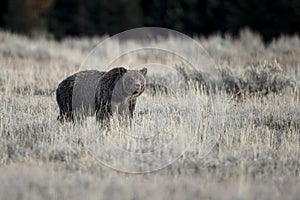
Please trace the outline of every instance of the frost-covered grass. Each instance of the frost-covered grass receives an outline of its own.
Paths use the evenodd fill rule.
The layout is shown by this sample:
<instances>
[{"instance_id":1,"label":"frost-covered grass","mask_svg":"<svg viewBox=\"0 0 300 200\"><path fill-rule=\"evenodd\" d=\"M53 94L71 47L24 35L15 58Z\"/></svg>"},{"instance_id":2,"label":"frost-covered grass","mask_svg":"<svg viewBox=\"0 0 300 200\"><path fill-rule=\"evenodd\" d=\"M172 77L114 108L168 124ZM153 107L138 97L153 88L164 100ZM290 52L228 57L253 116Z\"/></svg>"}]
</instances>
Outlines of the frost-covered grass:
<instances>
[{"instance_id":1,"label":"frost-covered grass","mask_svg":"<svg viewBox=\"0 0 300 200\"><path fill-rule=\"evenodd\" d=\"M65 198L88 199L297 199L299 195L300 145L299 75L300 37L282 37L266 47L258 36L245 30L238 39L213 36L207 39L198 38L218 65L221 77L207 92L205 88L192 89L182 92L179 96L176 92L154 96L146 91L139 99L132 126L128 127L113 118L111 130L107 131L99 128L92 117L81 124L60 124L56 119L58 112L54 91L60 81L67 76L77 71L82 61L89 52L102 38L65 39L61 42L29 39L21 36L0 32L1 45L0 50L0 142L0 199L61 199ZM103 160L118 168L137 171L141 170L150 171L157 166L157 159L163 164L173 163L157 171L135 174L117 171L102 164ZM200 83L195 74L187 69L183 74L182 81L193 87L195 82ZM127 159L118 149L142 155L150 152L154 155ZM177 156L187 142L189 148L177 160ZM165 84L162 79L153 75L149 80L159 79ZM108 47L107 52L114 52L114 47ZM163 148L167 149L162 153L156 151Z\"/></svg>"}]
</instances>

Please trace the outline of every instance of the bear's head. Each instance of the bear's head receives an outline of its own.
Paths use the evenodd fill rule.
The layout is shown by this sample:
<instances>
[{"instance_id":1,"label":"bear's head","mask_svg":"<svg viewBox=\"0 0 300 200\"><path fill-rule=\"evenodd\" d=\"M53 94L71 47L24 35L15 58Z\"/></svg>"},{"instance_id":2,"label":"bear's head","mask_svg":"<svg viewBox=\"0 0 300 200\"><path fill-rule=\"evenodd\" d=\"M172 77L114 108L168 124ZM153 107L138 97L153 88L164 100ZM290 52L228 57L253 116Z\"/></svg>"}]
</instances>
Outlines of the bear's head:
<instances>
[{"instance_id":1,"label":"bear's head","mask_svg":"<svg viewBox=\"0 0 300 200\"><path fill-rule=\"evenodd\" d=\"M144 68L140 70L127 70L118 81L115 86L113 93L113 98L114 100L121 101L127 98L135 98L141 95L145 89L146 81L145 77L147 73L147 68Z\"/></svg>"}]
</instances>

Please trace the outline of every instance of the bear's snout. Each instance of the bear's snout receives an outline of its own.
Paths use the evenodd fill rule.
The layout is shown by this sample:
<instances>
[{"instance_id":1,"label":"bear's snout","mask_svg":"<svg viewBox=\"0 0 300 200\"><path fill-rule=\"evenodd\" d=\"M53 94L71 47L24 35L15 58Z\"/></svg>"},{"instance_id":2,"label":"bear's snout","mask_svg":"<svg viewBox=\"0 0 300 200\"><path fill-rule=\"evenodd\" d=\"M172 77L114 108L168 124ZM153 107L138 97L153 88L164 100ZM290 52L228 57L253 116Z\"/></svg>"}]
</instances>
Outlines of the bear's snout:
<instances>
[{"instance_id":1,"label":"bear's snout","mask_svg":"<svg viewBox=\"0 0 300 200\"><path fill-rule=\"evenodd\" d=\"M138 83L137 82L134 86L133 96L134 95L140 95L144 90L144 84Z\"/></svg>"},{"instance_id":2,"label":"bear's snout","mask_svg":"<svg viewBox=\"0 0 300 200\"><path fill-rule=\"evenodd\" d=\"M142 87L140 83L136 83L135 86L135 90L140 90Z\"/></svg>"}]
</instances>

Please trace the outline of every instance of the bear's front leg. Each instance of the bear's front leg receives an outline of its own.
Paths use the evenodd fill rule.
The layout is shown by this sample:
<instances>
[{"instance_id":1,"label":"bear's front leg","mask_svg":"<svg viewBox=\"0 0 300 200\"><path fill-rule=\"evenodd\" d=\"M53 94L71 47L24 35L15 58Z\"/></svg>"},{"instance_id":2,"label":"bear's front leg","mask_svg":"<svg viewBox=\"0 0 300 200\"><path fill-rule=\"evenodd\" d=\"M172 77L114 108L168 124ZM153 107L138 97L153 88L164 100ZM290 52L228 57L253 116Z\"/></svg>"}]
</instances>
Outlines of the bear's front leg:
<instances>
[{"instance_id":1,"label":"bear's front leg","mask_svg":"<svg viewBox=\"0 0 300 200\"><path fill-rule=\"evenodd\" d=\"M111 106L107 103L108 104L104 104L96 105L96 121L99 122L100 122L100 126L103 128L109 128L110 124L109 120L111 115L112 115Z\"/></svg>"},{"instance_id":2,"label":"bear's front leg","mask_svg":"<svg viewBox=\"0 0 300 200\"><path fill-rule=\"evenodd\" d=\"M130 99L124 103L123 102L122 109L122 115L121 113L123 124L124 124L131 127L132 125L132 121L133 117L136 104L136 98L132 99Z\"/></svg>"},{"instance_id":3,"label":"bear's front leg","mask_svg":"<svg viewBox=\"0 0 300 200\"><path fill-rule=\"evenodd\" d=\"M128 103L129 103L129 110L130 118L132 119L133 118L133 114L135 109L137 99L135 98L131 99L130 99Z\"/></svg>"}]
</instances>

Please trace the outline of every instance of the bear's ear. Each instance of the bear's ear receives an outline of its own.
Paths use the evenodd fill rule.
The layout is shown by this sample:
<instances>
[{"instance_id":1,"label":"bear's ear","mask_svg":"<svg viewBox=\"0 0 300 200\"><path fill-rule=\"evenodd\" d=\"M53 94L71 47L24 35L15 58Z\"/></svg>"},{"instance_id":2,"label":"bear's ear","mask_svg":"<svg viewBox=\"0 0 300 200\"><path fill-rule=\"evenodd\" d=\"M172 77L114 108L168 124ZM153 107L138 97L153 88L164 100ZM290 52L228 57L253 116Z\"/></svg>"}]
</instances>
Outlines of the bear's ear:
<instances>
[{"instance_id":1,"label":"bear's ear","mask_svg":"<svg viewBox=\"0 0 300 200\"><path fill-rule=\"evenodd\" d=\"M142 73L144 77L146 76L147 72L147 68L144 68L140 70L140 73Z\"/></svg>"}]
</instances>

